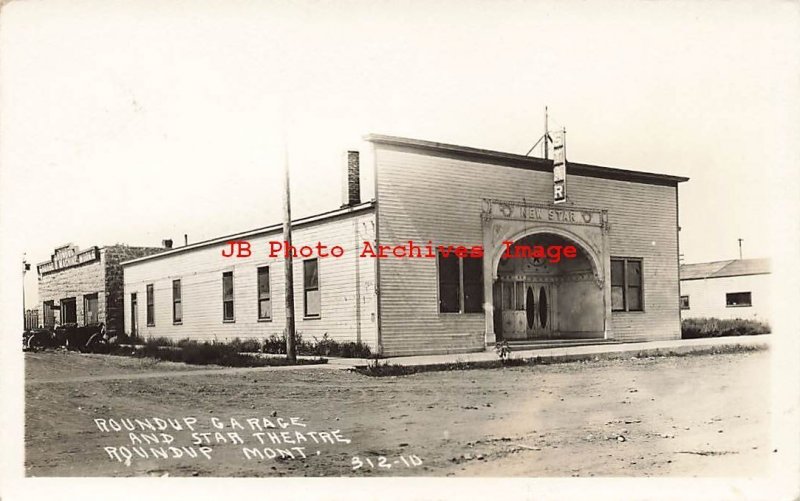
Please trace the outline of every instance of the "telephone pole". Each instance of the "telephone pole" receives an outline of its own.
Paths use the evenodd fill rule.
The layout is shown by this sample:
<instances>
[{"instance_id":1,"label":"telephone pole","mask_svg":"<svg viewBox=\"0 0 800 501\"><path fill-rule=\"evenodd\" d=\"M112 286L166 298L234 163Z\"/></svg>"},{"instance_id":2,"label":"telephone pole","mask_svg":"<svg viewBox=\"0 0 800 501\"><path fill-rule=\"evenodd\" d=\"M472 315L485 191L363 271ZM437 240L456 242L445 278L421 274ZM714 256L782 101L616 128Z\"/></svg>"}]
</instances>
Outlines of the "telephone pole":
<instances>
[{"instance_id":1,"label":"telephone pole","mask_svg":"<svg viewBox=\"0 0 800 501\"><path fill-rule=\"evenodd\" d=\"M741 261L742 257L742 243L743 239L742 238L738 238L739 250L739 258Z\"/></svg>"},{"instance_id":2,"label":"telephone pole","mask_svg":"<svg viewBox=\"0 0 800 501\"><path fill-rule=\"evenodd\" d=\"M23 254L23 258L22 263L23 264L22 271L22 298L23 320L23 326L25 329L27 321L27 314L25 302L25 282L24 282L27 270L30 270L30 264L28 264L26 258L26 254Z\"/></svg>"},{"instance_id":3,"label":"telephone pole","mask_svg":"<svg viewBox=\"0 0 800 501\"><path fill-rule=\"evenodd\" d=\"M287 359L292 363L296 362L295 337L295 317L293 275L293 264L291 252L285 252L285 259L284 263L285 273L285 304L286 326L286 337ZM289 162L288 144L284 143L284 200L283 237L285 249L291 249L292 242L291 231L291 222Z\"/></svg>"}]
</instances>

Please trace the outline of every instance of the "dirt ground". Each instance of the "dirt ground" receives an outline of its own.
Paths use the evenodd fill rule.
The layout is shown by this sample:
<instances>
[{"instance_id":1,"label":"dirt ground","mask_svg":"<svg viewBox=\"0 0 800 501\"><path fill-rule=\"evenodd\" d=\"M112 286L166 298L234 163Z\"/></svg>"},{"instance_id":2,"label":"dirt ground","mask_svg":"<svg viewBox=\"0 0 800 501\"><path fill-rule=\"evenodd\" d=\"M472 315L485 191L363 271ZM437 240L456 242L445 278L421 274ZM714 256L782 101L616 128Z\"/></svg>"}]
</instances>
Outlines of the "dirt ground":
<instances>
[{"instance_id":1,"label":"dirt ground","mask_svg":"<svg viewBox=\"0 0 800 501\"><path fill-rule=\"evenodd\" d=\"M770 454L769 419L769 352L763 352L574 363L529 367L426 373L399 377L374 378L331 368L244 371L215 374L178 364L105 356L58 352L26 353L26 471L29 476L630 476L698 476L757 475L765 472ZM180 420L181 430L144 431L156 444L144 444L143 432L133 420L134 433L124 429L123 420L183 419L196 418L192 431ZM193 437L211 444L193 445L192 433L209 433ZM153 447L168 455L153 458ZM135 377L154 372L158 377Z\"/></svg>"}]
</instances>

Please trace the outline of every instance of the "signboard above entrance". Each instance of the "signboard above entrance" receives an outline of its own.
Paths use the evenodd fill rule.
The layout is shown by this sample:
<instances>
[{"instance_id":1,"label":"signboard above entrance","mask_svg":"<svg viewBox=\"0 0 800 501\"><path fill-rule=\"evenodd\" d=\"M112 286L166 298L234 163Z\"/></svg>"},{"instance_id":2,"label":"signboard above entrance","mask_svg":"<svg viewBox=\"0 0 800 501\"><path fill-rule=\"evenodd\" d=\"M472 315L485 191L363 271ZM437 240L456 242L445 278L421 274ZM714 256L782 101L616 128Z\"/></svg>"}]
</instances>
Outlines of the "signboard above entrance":
<instances>
[{"instance_id":1,"label":"signboard above entrance","mask_svg":"<svg viewBox=\"0 0 800 501\"><path fill-rule=\"evenodd\" d=\"M583 225L604 226L604 212L596 209L576 208L557 208L552 206L532 204L509 201L483 199L481 214L484 219L507 219L541 221L541 222Z\"/></svg>"},{"instance_id":2,"label":"signboard above entrance","mask_svg":"<svg viewBox=\"0 0 800 501\"><path fill-rule=\"evenodd\" d=\"M38 273L42 274L91 262L99 259L99 252L97 247L92 247L83 251L79 251L77 246L66 245L55 249L50 261L42 263L37 266Z\"/></svg>"}]
</instances>

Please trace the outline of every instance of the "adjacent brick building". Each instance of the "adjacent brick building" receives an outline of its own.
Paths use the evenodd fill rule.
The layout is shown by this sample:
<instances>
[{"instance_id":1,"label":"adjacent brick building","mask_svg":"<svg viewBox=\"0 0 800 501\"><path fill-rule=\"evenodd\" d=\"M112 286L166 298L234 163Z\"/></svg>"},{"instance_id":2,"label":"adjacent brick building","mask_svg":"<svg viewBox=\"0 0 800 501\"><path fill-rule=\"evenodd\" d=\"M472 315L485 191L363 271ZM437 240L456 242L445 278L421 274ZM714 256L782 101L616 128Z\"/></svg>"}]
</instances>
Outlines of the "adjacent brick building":
<instances>
[{"instance_id":1,"label":"adjacent brick building","mask_svg":"<svg viewBox=\"0 0 800 501\"><path fill-rule=\"evenodd\" d=\"M125 260L150 255L164 250L163 248L143 247L132 247L125 245L95 246L82 250L70 243L55 249L50 260L37 265L39 299L42 305L41 321L43 326L48 327L66 323L75 323L82 325L104 322L110 335L121 333L123 328L123 271L120 263Z\"/></svg>"}]
</instances>

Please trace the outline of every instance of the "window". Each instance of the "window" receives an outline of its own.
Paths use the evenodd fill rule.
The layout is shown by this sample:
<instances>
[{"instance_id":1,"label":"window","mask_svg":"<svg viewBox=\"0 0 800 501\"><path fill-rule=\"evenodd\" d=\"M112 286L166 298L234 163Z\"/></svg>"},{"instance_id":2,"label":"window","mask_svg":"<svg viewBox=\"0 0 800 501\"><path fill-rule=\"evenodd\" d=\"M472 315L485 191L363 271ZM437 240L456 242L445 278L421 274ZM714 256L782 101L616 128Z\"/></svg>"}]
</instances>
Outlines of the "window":
<instances>
[{"instance_id":1,"label":"window","mask_svg":"<svg viewBox=\"0 0 800 501\"><path fill-rule=\"evenodd\" d=\"M748 307L752 306L751 292L739 292L735 293L726 293L726 307Z\"/></svg>"},{"instance_id":2,"label":"window","mask_svg":"<svg viewBox=\"0 0 800 501\"><path fill-rule=\"evenodd\" d=\"M173 305L173 324L182 324L182 301L181 280L177 279L172 281Z\"/></svg>"},{"instance_id":3,"label":"window","mask_svg":"<svg viewBox=\"0 0 800 501\"><path fill-rule=\"evenodd\" d=\"M319 288L318 261L316 258L303 261L304 308L304 316L308 318L319 318L321 315L321 301Z\"/></svg>"},{"instance_id":4,"label":"window","mask_svg":"<svg viewBox=\"0 0 800 501\"><path fill-rule=\"evenodd\" d=\"M630 258L612 258L611 263L611 289L612 311L643 311L643 297L642 290L643 286L642 271L642 260Z\"/></svg>"},{"instance_id":5,"label":"window","mask_svg":"<svg viewBox=\"0 0 800 501\"><path fill-rule=\"evenodd\" d=\"M77 323L76 298L67 298L60 301L61 324L73 324Z\"/></svg>"},{"instance_id":6,"label":"window","mask_svg":"<svg viewBox=\"0 0 800 501\"><path fill-rule=\"evenodd\" d=\"M440 252L438 256L439 274L439 302L440 312L445 313L456 313L460 312L460 266L458 257L451 253L447 257Z\"/></svg>"},{"instance_id":7,"label":"window","mask_svg":"<svg viewBox=\"0 0 800 501\"><path fill-rule=\"evenodd\" d=\"M155 326L154 313L154 288L153 284L148 284L146 287L146 320L148 326Z\"/></svg>"},{"instance_id":8,"label":"window","mask_svg":"<svg viewBox=\"0 0 800 501\"><path fill-rule=\"evenodd\" d=\"M235 320L234 315L234 295L233 272L224 272L222 277L223 299L223 322L232 322Z\"/></svg>"},{"instance_id":9,"label":"window","mask_svg":"<svg viewBox=\"0 0 800 501\"><path fill-rule=\"evenodd\" d=\"M130 297L131 305L131 334L135 336L138 334L138 308L137 293L131 293Z\"/></svg>"},{"instance_id":10,"label":"window","mask_svg":"<svg viewBox=\"0 0 800 501\"><path fill-rule=\"evenodd\" d=\"M267 320L271 319L272 308L271 307L270 282L269 267L267 266L257 268L257 278L258 310L258 320Z\"/></svg>"},{"instance_id":11,"label":"window","mask_svg":"<svg viewBox=\"0 0 800 501\"><path fill-rule=\"evenodd\" d=\"M483 312L483 260L475 258L467 258L462 260L464 299L464 312L469 313L479 313Z\"/></svg>"},{"instance_id":12,"label":"window","mask_svg":"<svg viewBox=\"0 0 800 501\"><path fill-rule=\"evenodd\" d=\"M84 321L85 325L98 323L98 295L96 292L95 294L85 295L84 298Z\"/></svg>"},{"instance_id":13,"label":"window","mask_svg":"<svg viewBox=\"0 0 800 501\"><path fill-rule=\"evenodd\" d=\"M43 304L43 326L46 328L55 326L54 301L45 301Z\"/></svg>"},{"instance_id":14,"label":"window","mask_svg":"<svg viewBox=\"0 0 800 501\"><path fill-rule=\"evenodd\" d=\"M680 296L680 309L682 310L686 310L690 309L689 296L687 295L682 295L684 296Z\"/></svg>"},{"instance_id":15,"label":"window","mask_svg":"<svg viewBox=\"0 0 800 501\"><path fill-rule=\"evenodd\" d=\"M481 258L460 258L452 252L445 256L441 251L438 256L439 288L439 312L444 313L478 313L483 312L483 262ZM507 284L503 283L503 302L510 301L511 295L506 293Z\"/></svg>"}]
</instances>

